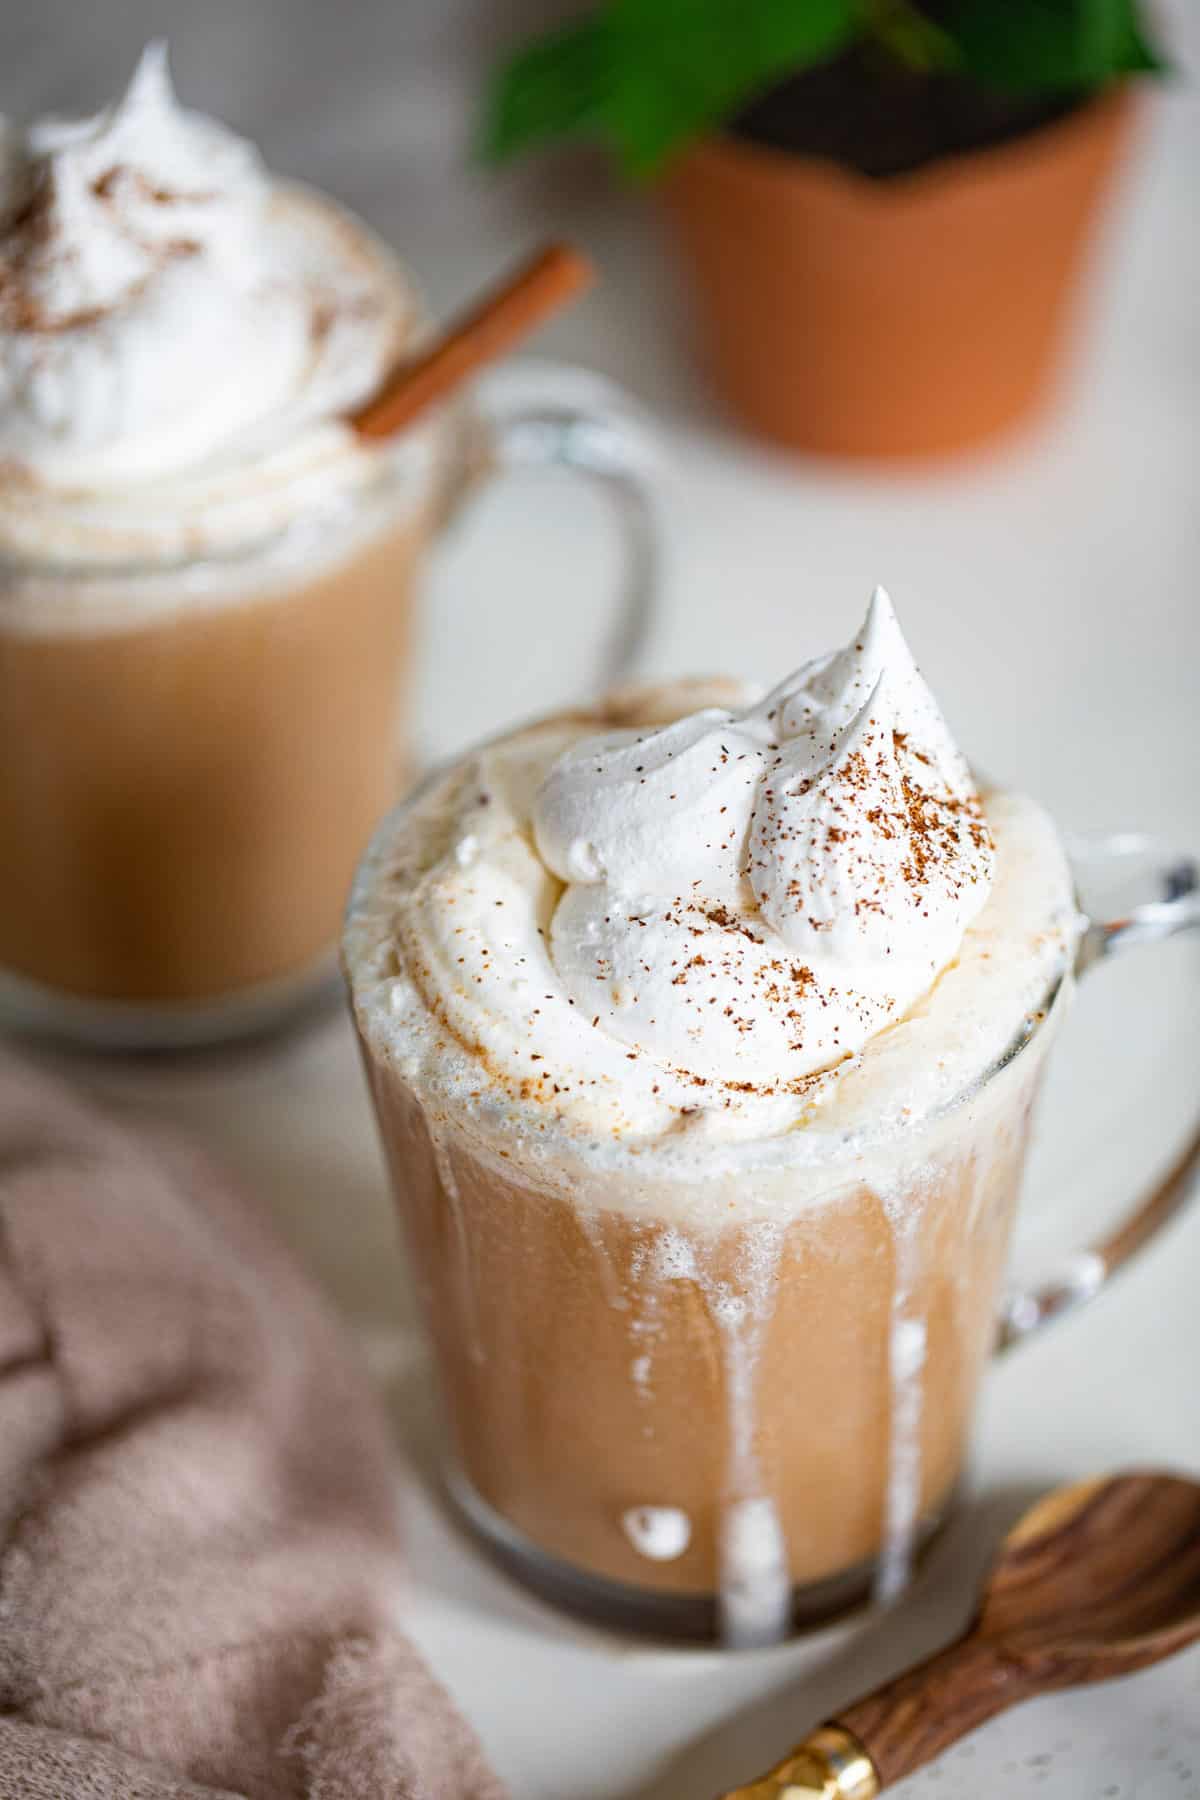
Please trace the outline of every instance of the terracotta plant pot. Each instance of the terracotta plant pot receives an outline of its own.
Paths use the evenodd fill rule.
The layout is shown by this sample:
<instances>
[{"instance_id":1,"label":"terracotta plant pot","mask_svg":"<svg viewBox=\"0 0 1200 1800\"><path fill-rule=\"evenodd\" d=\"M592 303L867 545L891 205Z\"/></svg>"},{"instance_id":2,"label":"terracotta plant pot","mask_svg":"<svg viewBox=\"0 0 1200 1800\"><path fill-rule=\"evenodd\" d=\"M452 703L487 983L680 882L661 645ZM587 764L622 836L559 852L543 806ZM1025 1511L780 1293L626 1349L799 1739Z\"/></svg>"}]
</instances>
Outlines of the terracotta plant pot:
<instances>
[{"instance_id":1,"label":"terracotta plant pot","mask_svg":"<svg viewBox=\"0 0 1200 1800\"><path fill-rule=\"evenodd\" d=\"M1058 121L999 147L956 156L910 174L876 182L828 163L726 137L705 142L679 159L663 181L665 203L695 284L699 321L715 376L730 408L751 430L796 449L849 456L892 458L947 453L983 441L1027 416L1046 396L1058 363L1092 230L1128 131L1133 97L1124 85Z\"/></svg>"}]
</instances>

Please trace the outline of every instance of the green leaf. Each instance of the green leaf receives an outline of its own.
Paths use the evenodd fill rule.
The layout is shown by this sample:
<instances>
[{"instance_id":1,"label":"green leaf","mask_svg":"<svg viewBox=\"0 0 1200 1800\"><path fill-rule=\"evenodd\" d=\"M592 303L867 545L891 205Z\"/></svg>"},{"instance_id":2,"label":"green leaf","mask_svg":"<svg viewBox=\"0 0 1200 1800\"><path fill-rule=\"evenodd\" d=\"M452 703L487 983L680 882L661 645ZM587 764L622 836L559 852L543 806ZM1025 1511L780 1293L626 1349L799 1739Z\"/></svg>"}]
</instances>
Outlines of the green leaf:
<instances>
[{"instance_id":1,"label":"green leaf","mask_svg":"<svg viewBox=\"0 0 1200 1800\"><path fill-rule=\"evenodd\" d=\"M856 0L610 0L604 15L611 34L612 86L603 103L604 122L628 173L641 177L653 173L674 148L726 120L739 106L776 79L832 57L858 33L861 21Z\"/></svg>"},{"instance_id":2,"label":"green leaf","mask_svg":"<svg viewBox=\"0 0 1200 1800\"><path fill-rule=\"evenodd\" d=\"M487 160L499 163L548 140L581 132L600 123L608 83L609 49L607 25L598 15L553 34L513 56L498 72L486 98L478 151Z\"/></svg>"},{"instance_id":3,"label":"green leaf","mask_svg":"<svg viewBox=\"0 0 1200 1800\"><path fill-rule=\"evenodd\" d=\"M1024 92L1098 87L1121 75L1159 70L1165 66L1142 29L1137 0L960 0L945 22L962 55L964 69L985 84Z\"/></svg>"},{"instance_id":4,"label":"green leaf","mask_svg":"<svg viewBox=\"0 0 1200 1800\"><path fill-rule=\"evenodd\" d=\"M962 70L985 84L1022 92L1089 90L1123 74L1156 70L1164 66L1142 27L1139 0L959 0L937 6L935 21L923 0L601 0L593 14L517 53L500 71L488 94L478 148L486 159L499 162L552 139L586 133L608 140L629 174L649 176L685 141L723 124L747 101L778 80L830 59L856 40L867 39L910 68L925 72Z\"/></svg>"}]
</instances>

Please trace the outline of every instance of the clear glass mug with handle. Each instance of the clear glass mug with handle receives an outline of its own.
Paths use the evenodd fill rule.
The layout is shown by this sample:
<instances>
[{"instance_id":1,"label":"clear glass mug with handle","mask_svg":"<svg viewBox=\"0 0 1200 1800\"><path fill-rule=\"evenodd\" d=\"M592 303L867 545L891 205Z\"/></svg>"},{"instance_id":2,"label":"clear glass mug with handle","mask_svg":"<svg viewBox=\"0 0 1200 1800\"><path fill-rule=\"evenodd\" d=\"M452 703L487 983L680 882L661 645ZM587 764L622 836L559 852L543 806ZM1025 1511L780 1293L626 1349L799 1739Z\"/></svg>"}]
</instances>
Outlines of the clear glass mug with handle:
<instances>
[{"instance_id":1,"label":"clear glass mug with handle","mask_svg":"<svg viewBox=\"0 0 1200 1800\"><path fill-rule=\"evenodd\" d=\"M308 469L277 477L272 499L286 524L239 536L238 496L222 488L203 497L204 550L192 550L172 532L140 553L75 530L69 557L10 551L0 562L0 832L12 878L0 896L0 1021L105 1048L185 1047L263 1031L284 1020L332 982L338 928L354 866L378 817L396 800L412 761L406 690L411 684L411 629L419 576L428 549L470 495L506 469L544 465L584 477L610 499L625 552L611 631L589 685L601 688L629 672L647 631L657 580L648 432L620 393L576 370L549 371L521 398L479 399L405 433L375 454L370 480L324 494Z\"/></svg>"},{"instance_id":2,"label":"clear glass mug with handle","mask_svg":"<svg viewBox=\"0 0 1200 1800\"><path fill-rule=\"evenodd\" d=\"M343 950L371 1090L444 1401L447 1486L467 1519L516 1574L552 1600L619 1628L751 1646L836 1615L872 1593L885 1602L903 1590L917 1555L950 1513L963 1474L982 1372L993 1349L1013 1344L1088 1297L1183 1204L1200 1160L1199 1134L1120 1228L1022 1294L1002 1295L1034 1104L1072 987L1072 971L1057 976L1003 1056L950 1103L865 1139L806 1132L679 1166L665 1147L551 1139L507 1110L419 1084L425 1049L384 999L397 970L386 895L416 796L380 828L354 885ZM1143 898L1110 916L1095 911L1078 947L1078 973L1121 951L1200 927L1200 880L1195 863L1127 838L1090 847L1081 899L1099 876L1135 869Z\"/></svg>"},{"instance_id":3,"label":"clear glass mug with handle","mask_svg":"<svg viewBox=\"0 0 1200 1800\"><path fill-rule=\"evenodd\" d=\"M1079 946L1075 971L1079 977L1134 949L1157 945L1184 933L1200 933L1200 863L1188 852L1174 852L1147 834L1130 832L1074 838L1068 844L1087 924ZM1085 1248L1061 1255L1046 1275L1010 1289L1002 1300L995 1347L1001 1352L1028 1339L1046 1325L1087 1303L1190 1199L1200 1166L1200 1128L1191 1132L1155 1182L1110 1228Z\"/></svg>"}]
</instances>

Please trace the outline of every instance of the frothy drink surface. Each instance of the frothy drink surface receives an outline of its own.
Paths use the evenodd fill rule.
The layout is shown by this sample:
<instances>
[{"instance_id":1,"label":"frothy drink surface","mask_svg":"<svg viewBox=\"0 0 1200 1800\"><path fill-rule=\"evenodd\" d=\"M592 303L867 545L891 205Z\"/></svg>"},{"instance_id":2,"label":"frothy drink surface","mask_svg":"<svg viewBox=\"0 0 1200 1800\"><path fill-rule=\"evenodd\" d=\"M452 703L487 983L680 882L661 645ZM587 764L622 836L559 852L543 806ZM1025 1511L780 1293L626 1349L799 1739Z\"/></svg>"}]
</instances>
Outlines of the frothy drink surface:
<instances>
[{"instance_id":1,"label":"frothy drink surface","mask_svg":"<svg viewBox=\"0 0 1200 1800\"><path fill-rule=\"evenodd\" d=\"M960 1471L978 1373L988 1344L1034 1095L1077 932L1070 878L1053 828L1031 801L997 792L981 797L901 639L884 595L853 640L758 701L726 684L681 685L526 729L462 761L386 823L361 871L343 948L377 1110L435 1346L459 1463L471 1490L535 1552L642 1594L710 1596L730 1642L765 1642L787 1628L795 1593L868 1568L883 1599L902 1589L921 1533L943 1510Z\"/></svg>"}]
</instances>

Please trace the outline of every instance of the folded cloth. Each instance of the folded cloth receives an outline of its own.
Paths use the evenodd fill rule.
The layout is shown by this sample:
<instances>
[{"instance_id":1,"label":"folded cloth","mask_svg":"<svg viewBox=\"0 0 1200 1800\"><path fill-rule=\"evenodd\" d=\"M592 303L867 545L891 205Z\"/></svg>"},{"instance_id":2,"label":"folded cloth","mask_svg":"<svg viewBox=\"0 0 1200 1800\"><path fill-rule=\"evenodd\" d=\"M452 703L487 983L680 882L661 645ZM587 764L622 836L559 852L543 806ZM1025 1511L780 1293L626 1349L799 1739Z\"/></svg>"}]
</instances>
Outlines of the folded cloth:
<instances>
[{"instance_id":1,"label":"folded cloth","mask_svg":"<svg viewBox=\"0 0 1200 1800\"><path fill-rule=\"evenodd\" d=\"M327 1304L254 1212L197 1152L159 1132L131 1133L20 1064L0 1061L0 1800L504 1800L472 1734L394 1623L401 1568L387 1432L367 1381Z\"/></svg>"}]
</instances>

